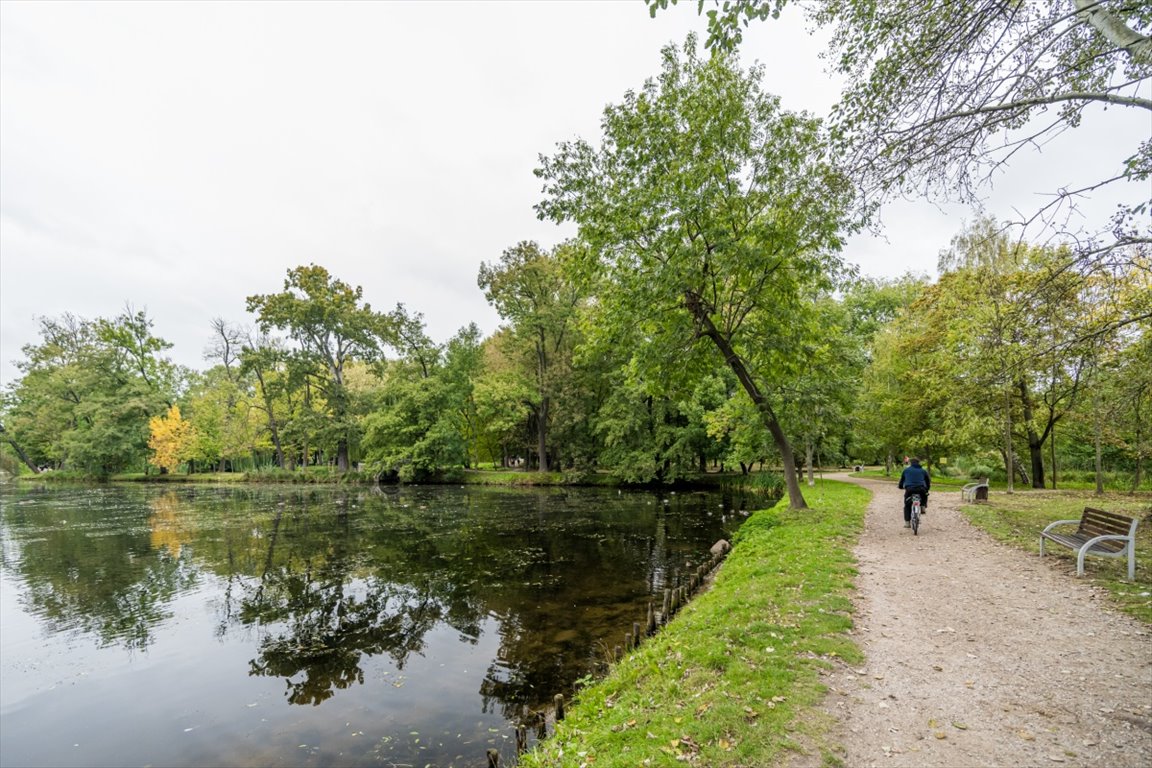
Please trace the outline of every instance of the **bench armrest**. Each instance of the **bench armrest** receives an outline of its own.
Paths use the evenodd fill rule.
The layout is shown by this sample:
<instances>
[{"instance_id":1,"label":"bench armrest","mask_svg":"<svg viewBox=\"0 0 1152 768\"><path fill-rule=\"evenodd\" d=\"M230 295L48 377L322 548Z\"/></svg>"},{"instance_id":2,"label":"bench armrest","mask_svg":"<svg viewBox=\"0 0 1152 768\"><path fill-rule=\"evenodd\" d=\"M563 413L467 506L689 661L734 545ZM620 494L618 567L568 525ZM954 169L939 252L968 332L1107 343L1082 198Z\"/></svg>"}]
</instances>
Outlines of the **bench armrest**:
<instances>
[{"instance_id":1,"label":"bench armrest","mask_svg":"<svg viewBox=\"0 0 1152 768\"><path fill-rule=\"evenodd\" d=\"M1053 522L1047 526L1043 529L1042 534L1047 532L1056 526L1064 524L1079 524L1081 519L1073 519L1071 520L1060 520Z\"/></svg>"},{"instance_id":2,"label":"bench armrest","mask_svg":"<svg viewBox=\"0 0 1152 768\"><path fill-rule=\"evenodd\" d=\"M1134 537L1129 535L1100 535L1086 541L1082 548L1087 549L1091 549L1091 547L1102 541L1114 540L1130 542L1128 544L1134 544Z\"/></svg>"}]
</instances>

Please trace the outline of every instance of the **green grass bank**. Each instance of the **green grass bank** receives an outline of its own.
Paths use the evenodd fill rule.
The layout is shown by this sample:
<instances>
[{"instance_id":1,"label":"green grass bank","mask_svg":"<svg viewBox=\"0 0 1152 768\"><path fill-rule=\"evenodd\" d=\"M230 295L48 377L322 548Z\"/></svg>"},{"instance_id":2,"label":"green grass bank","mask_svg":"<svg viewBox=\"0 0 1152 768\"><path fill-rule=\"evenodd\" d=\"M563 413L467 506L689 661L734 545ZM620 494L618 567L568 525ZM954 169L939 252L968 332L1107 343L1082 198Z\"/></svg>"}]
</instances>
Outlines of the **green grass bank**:
<instances>
[{"instance_id":1,"label":"green grass bank","mask_svg":"<svg viewBox=\"0 0 1152 768\"><path fill-rule=\"evenodd\" d=\"M846 483L822 480L813 488L804 487L810 510L798 512L787 509L786 502L752 515L736 535L733 550L717 573L713 585L690 602L670 624L613 668L606 678L580 691L554 733L518 763L527 768L566 766L672 766L684 763L712 766L771 766L791 749L821 749L828 724L815 708L825 693L820 674L838 659L857 664L864 657L850 636L854 563L851 550L861 531L870 492Z\"/></svg>"}]
</instances>

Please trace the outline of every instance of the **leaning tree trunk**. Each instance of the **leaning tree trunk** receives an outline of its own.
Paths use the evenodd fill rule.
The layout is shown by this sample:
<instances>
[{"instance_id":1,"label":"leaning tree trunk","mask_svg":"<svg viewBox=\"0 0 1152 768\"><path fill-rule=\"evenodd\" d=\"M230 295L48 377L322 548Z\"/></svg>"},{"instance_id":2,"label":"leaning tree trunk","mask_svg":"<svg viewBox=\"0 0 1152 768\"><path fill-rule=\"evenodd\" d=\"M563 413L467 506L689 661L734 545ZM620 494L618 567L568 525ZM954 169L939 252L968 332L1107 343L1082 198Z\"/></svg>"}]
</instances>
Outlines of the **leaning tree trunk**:
<instances>
[{"instance_id":1,"label":"leaning tree trunk","mask_svg":"<svg viewBox=\"0 0 1152 768\"><path fill-rule=\"evenodd\" d=\"M768 429L781 456L790 507L794 509L808 509L807 504L802 494L792 448L771 405L760 390L742 358L733 348L729 339L716 328L699 297L691 292L685 292L685 305L691 312L700 329L700 334L708 338L714 343L756 407L765 425Z\"/></svg>"},{"instance_id":2,"label":"leaning tree trunk","mask_svg":"<svg viewBox=\"0 0 1152 768\"><path fill-rule=\"evenodd\" d=\"M0 434L5 435L6 440L13 448L23 463L34 473L39 474L40 470L29 458L21 447L7 432L2 424L0 424Z\"/></svg>"}]
</instances>

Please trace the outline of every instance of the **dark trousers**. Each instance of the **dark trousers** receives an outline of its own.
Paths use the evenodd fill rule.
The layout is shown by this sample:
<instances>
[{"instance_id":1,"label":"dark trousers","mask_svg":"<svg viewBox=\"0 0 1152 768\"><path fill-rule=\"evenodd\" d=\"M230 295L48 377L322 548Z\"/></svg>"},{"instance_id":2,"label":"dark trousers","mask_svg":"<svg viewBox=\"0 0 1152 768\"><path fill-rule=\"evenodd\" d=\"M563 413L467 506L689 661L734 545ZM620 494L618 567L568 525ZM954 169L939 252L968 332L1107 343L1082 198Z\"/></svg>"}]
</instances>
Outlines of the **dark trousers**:
<instances>
[{"instance_id":1,"label":"dark trousers","mask_svg":"<svg viewBox=\"0 0 1152 768\"><path fill-rule=\"evenodd\" d=\"M911 518L911 497L918 494L921 498L921 506L922 510L926 508L928 503L928 491L922 486L912 486L904 489L905 494L904 499L904 518L905 522L909 522Z\"/></svg>"}]
</instances>

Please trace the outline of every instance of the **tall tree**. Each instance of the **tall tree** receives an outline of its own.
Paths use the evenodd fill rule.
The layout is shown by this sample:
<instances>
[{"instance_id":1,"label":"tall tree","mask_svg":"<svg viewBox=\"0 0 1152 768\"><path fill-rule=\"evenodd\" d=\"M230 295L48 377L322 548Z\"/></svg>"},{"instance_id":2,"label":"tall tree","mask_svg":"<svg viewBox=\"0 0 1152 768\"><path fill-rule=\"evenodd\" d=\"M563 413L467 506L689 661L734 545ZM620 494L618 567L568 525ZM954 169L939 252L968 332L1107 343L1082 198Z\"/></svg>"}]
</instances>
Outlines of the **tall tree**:
<instances>
[{"instance_id":1,"label":"tall tree","mask_svg":"<svg viewBox=\"0 0 1152 768\"><path fill-rule=\"evenodd\" d=\"M536 242L524 241L504 251L499 262L494 264L482 263L477 281L488 300L505 320L509 321L513 337L526 343L531 352L536 395L530 405L536 426L538 467L541 472L549 471L549 452L548 431L553 416L551 411L557 382L557 368L566 352L570 351L580 295L564 272L559 251L547 254Z\"/></svg>"},{"instance_id":2,"label":"tall tree","mask_svg":"<svg viewBox=\"0 0 1152 768\"><path fill-rule=\"evenodd\" d=\"M792 448L778 414L782 382L799 372L800 362L794 339L801 330L815 332L811 289L828 285L840 262L835 255L848 222L849 186L824 155L820 125L815 119L781 110L778 99L760 90L761 70L742 71L728 55L701 61L692 36L682 49L665 47L661 74L604 111L600 148L582 140L562 143L554 156L541 158L545 198L537 207L540 217L576 222L589 246L581 263L586 271L605 275L597 299L605 308L604 316L648 348L651 358L670 368L689 369L702 362L698 342L709 344L715 356L702 370L714 370L717 364L729 367L757 409L781 454L791 505L806 507L796 474Z\"/></svg>"},{"instance_id":3,"label":"tall tree","mask_svg":"<svg viewBox=\"0 0 1152 768\"><path fill-rule=\"evenodd\" d=\"M344 378L346 365L353 359L375 360L381 352L381 335L385 330L384 319L362 300L362 288L351 286L333 277L322 266L310 265L290 269L281 293L248 296L247 311L257 313L261 330L267 333L272 327L284 331L299 346L299 360L309 368L311 377L323 396L330 420L325 431L335 443L338 469L346 472L350 467L349 444L358 432L358 425L350 419L349 397Z\"/></svg>"},{"instance_id":4,"label":"tall tree","mask_svg":"<svg viewBox=\"0 0 1152 768\"><path fill-rule=\"evenodd\" d=\"M175 400L187 373L162 355L172 345L152 333L152 322L144 311L126 310L115 318L88 320L67 314L57 318L40 318L41 343L24 346L24 359L17 364L23 373L7 398L9 409L5 427L25 450L34 463L99 475L121 471L145 458L149 417L163 412Z\"/></svg>"},{"instance_id":5,"label":"tall tree","mask_svg":"<svg viewBox=\"0 0 1152 768\"><path fill-rule=\"evenodd\" d=\"M278 409L278 402L282 401L283 384L285 379L283 364L285 353L281 343L265 334L246 333L240 351L240 375L251 375L255 383L255 397L251 406L263 414L269 438L272 444L276 465L281 469L290 468L282 439L282 416ZM284 405L285 412L290 406Z\"/></svg>"}]
</instances>

